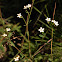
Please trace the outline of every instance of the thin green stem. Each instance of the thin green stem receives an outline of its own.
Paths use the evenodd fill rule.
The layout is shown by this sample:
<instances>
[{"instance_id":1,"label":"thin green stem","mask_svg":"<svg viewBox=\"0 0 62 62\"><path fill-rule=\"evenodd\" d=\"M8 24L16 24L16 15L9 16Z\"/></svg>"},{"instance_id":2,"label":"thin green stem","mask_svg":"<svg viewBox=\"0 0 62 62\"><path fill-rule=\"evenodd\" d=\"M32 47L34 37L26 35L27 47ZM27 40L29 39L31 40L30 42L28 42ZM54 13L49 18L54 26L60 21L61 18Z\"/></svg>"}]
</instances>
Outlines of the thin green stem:
<instances>
[{"instance_id":1,"label":"thin green stem","mask_svg":"<svg viewBox=\"0 0 62 62\"><path fill-rule=\"evenodd\" d=\"M31 8L30 13L28 13L26 24L26 32L28 37L29 45L29 54L31 58L31 53L30 46L29 35L28 24L30 17L31 13L33 8L34 0L32 0L32 4Z\"/></svg>"},{"instance_id":2,"label":"thin green stem","mask_svg":"<svg viewBox=\"0 0 62 62\"><path fill-rule=\"evenodd\" d=\"M26 28L26 32L28 37L29 45L29 55L31 58L31 53L30 46L29 35L28 25L29 19L29 13L27 17Z\"/></svg>"},{"instance_id":3,"label":"thin green stem","mask_svg":"<svg viewBox=\"0 0 62 62\"><path fill-rule=\"evenodd\" d=\"M26 25L26 22L23 16L23 19Z\"/></svg>"}]
</instances>

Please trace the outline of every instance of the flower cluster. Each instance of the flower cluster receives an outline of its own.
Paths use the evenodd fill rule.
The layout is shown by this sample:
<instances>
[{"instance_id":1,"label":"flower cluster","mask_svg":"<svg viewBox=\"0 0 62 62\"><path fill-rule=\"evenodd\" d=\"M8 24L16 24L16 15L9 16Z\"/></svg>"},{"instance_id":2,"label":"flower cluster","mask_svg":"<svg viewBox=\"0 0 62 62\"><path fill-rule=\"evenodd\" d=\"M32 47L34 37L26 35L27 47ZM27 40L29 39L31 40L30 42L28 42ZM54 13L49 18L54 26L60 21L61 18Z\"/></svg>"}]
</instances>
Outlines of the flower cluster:
<instances>
[{"instance_id":1,"label":"flower cluster","mask_svg":"<svg viewBox=\"0 0 62 62\"><path fill-rule=\"evenodd\" d=\"M52 19L47 17L45 20L48 22L52 21L50 22L53 22L57 27L59 25L58 21L52 20L50 20ZM22 9L26 9L31 7L33 5L29 4L23 7L25 8ZM38 29L38 31L43 32L44 32L44 28L40 27L40 29ZM18 15L17 13L17 17L21 18L22 16L20 12Z\"/></svg>"},{"instance_id":2,"label":"flower cluster","mask_svg":"<svg viewBox=\"0 0 62 62\"><path fill-rule=\"evenodd\" d=\"M50 21L53 22L57 27L59 25L58 21L52 20L50 20L52 19L47 17L45 20L48 22Z\"/></svg>"},{"instance_id":3,"label":"flower cluster","mask_svg":"<svg viewBox=\"0 0 62 62\"><path fill-rule=\"evenodd\" d=\"M26 9L31 7L31 4L29 4L23 7L25 8L22 9ZM22 13L20 13L16 15L18 16L16 17L22 18L24 17L20 14Z\"/></svg>"},{"instance_id":4,"label":"flower cluster","mask_svg":"<svg viewBox=\"0 0 62 62\"><path fill-rule=\"evenodd\" d=\"M8 31L12 30L10 28L6 28L6 31L10 32ZM8 35L4 33L2 36L5 37Z\"/></svg>"},{"instance_id":5,"label":"flower cluster","mask_svg":"<svg viewBox=\"0 0 62 62\"><path fill-rule=\"evenodd\" d=\"M59 25L58 21L52 20L50 20L52 19L47 17L45 20L48 22L52 21L50 22L53 22L57 27ZM43 32L44 32L44 28L40 27L40 29L38 29L38 31Z\"/></svg>"},{"instance_id":6,"label":"flower cluster","mask_svg":"<svg viewBox=\"0 0 62 62\"><path fill-rule=\"evenodd\" d=\"M14 61L19 61L20 56L18 55L15 59L14 57Z\"/></svg>"},{"instance_id":7,"label":"flower cluster","mask_svg":"<svg viewBox=\"0 0 62 62\"><path fill-rule=\"evenodd\" d=\"M56 26L60 25L58 23L58 21L53 20L50 22L53 22Z\"/></svg>"},{"instance_id":8,"label":"flower cluster","mask_svg":"<svg viewBox=\"0 0 62 62\"><path fill-rule=\"evenodd\" d=\"M22 9L26 9L31 7L31 4L29 4L23 7L25 8Z\"/></svg>"}]
</instances>

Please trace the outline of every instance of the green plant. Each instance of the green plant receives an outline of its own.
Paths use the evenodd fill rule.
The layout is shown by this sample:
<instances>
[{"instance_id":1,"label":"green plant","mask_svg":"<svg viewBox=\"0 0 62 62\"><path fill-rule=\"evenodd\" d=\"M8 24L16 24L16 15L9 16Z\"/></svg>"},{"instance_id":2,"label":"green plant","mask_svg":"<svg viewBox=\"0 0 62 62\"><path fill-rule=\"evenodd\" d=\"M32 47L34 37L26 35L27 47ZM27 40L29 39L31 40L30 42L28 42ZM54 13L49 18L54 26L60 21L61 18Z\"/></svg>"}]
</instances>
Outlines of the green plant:
<instances>
[{"instance_id":1,"label":"green plant","mask_svg":"<svg viewBox=\"0 0 62 62\"><path fill-rule=\"evenodd\" d=\"M0 11L0 58L1 60L3 56L3 60L1 61L5 62L3 61L9 62L7 61L11 62L15 61L22 62L61 62L62 60L62 56L61 54L62 50L61 46L62 44L61 42L57 42L56 31L58 25L59 25L58 21L53 20L56 19L55 16L56 6L56 1L55 3L53 12L52 10L53 14L51 13L51 16L50 14L49 10L51 9L48 10L49 3L45 4L44 5L42 8L41 12L35 5L40 3L41 1L41 3L46 2L45 0L41 0L37 1L36 0L32 0L32 4L24 5L24 8L23 8L27 15L25 20L25 18L21 13L17 14L17 17L23 21L23 23L22 23L23 25L20 25L20 22L16 24L15 24L10 21L13 21L13 16L9 17L5 19L2 17L1 8ZM38 18L37 17L35 21L32 19L31 18L33 11L34 10L37 12L35 13L39 13ZM54 16L52 17L51 17L52 14ZM52 0L51 2L53 2ZM49 18L50 16L51 18ZM40 26L40 30L39 28ZM43 18L45 19L42 19Z\"/></svg>"}]
</instances>

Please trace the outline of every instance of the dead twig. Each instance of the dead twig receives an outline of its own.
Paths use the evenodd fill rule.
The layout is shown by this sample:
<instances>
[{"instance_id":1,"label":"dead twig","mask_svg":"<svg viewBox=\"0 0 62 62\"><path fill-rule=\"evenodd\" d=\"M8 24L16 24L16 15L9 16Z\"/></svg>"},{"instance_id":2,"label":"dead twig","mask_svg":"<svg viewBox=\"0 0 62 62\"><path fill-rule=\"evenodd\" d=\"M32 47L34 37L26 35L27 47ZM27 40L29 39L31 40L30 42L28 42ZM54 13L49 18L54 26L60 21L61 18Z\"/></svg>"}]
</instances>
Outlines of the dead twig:
<instances>
[{"instance_id":1,"label":"dead twig","mask_svg":"<svg viewBox=\"0 0 62 62\"><path fill-rule=\"evenodd\" d=\"M39 53L40 51L41 53L40 49L41 49L48 43L53 39L51 39L47 41L48 42L43 44L45 45L40 46L40 48L35 52L37 53L33 53L35 54L31 57L33 57Z\"/></svg>"}]
</instances>

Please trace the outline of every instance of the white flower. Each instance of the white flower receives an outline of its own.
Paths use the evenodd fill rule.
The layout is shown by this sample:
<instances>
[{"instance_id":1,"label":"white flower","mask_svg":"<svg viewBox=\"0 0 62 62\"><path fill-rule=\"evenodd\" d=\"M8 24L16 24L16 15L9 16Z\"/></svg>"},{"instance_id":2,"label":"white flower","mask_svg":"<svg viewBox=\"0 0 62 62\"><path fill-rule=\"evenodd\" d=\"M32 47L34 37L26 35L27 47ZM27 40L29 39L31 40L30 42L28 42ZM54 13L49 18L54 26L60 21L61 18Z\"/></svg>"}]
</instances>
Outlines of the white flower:
<instances>
[{"instance_id":1,"label":"white flower","mask_svg":"<svg viewBox=\"0 0 62 62\"><path fill-rule=\"evenodd\" d=\"M23 9L27 9L27 5L26 7L25 5Z\"/></svg>"},{"instance_id":2,"label":"white flower","mask_svg":"<svg viewBox=\"0 0 62 62\"><path fill-rule=\"evenodd\" d=\"M5 37L8 35L4 33L2 36Z\"/></svg>"},{"instance_id":3,"label":"white flower","mask_svg":"<svg viewBox=\"0 0 62 62\"><path fill-rule=\"evenodd\" d=\"M57 27L59 25L58 22L59 21L55 21L54 25L55 24Z\"/></svg>"},{"instance_id":4,"label":"white flower","mask_svg":"<svg viewBox=\"0 0 62 62\"><path fill-rule=\"evenodd\" d=\"M44 32L44 28L40 27L40 29L38 29L38 31L43 32Z\"/></svg>"},{"instance_id":5,"label":"white flower","mask_svg":"<svg viewBox=\"0 0 62 62\"><path fill-rule=\"evenodd\" d=\"M53 20L51 22L55 23L57 21Z\"/></svg>"},{"instance_id":6,"label":"white flower","mask_svg":"<svg viewBox=\"0 0 62 62\"><path fill-rule=\"evenodd\" d=\"M22 16L20 12L18 15L17 13L17 17L21 18Z\"/></svg>"},{"instance_id":7,"label":"white flower","mask_svg":"<svg viewBox=\"0 0 62 62\"><path fill-rule=\"evenodd\" d=\"M6 31L10 31L11 29L10 28L6 28Z\"/></svg>"},{"instance_id":8,"label":"white flower","mask_svg":"<svg viewBox=\"0 0 62 62\"><path fill-rule=\"evenodd\" d=\"M29 4L23 7L25 8L22 9L26 9L31 7L31 4Z\"/></svg>"},{"instance_id":9,"label":"white flower","mask_svg":"<svg viewBox=\"0 0 62 62\"><path fill-rule=\"evenodd\" d=\"M48 22L51 21L51 18L46 17L48 18L44 19Z\"/></svg>"},{"instance_id":10,"label":"white flower","mask_svg":"<svg viewBox=\"0 0 62 62\"><path fill-rule=\"evenodd\" d=\"M30 8L31 6L31 4L29 4L28 3L27 8Z\"/></svg>"},{"instance_id":11,"label":"white flower","mask_svg":"<svg viewBox=\"0 0 62 62\"><path fill-rule=\"evenodd\" d=\"M19 61L20 56L19 55L15 58L14 59L15 61Z\"/></svg>"},{"instance_id":12,"label":"white flower","mask_svg":"<svg viewBox=\"0 0 62 62\"><path fill-rule=\"evenodd\" d=\"M52 20L52 21L56 26L60 25L58 23L58 21Z\"/></svg>"}]
</instances>

